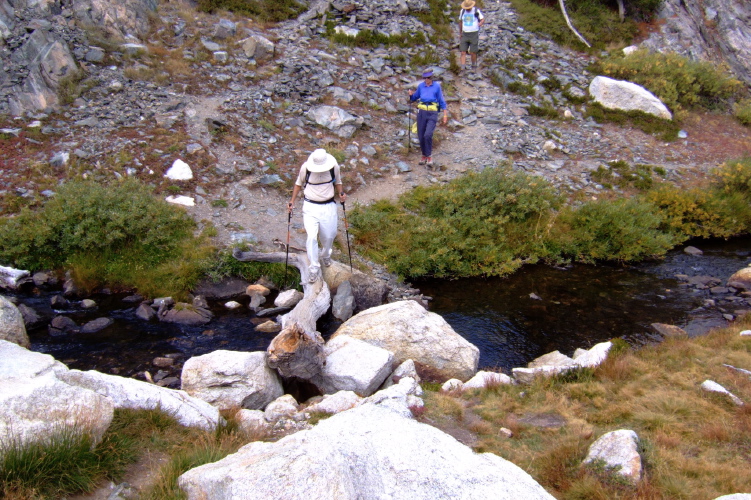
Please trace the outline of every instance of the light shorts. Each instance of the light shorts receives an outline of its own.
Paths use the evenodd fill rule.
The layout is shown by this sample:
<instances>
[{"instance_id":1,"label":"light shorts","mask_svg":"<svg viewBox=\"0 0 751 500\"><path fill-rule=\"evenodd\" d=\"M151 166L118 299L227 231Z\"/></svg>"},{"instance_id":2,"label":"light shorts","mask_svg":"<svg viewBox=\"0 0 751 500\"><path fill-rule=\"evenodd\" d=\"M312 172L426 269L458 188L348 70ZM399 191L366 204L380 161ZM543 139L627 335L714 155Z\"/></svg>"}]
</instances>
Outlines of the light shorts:
<instances>
[{"instance_id":1,"label":"light shorts","mask_svg":"<svg viewBox=\"0 0 751 500\"><path fill-rule=\"evenodd\" d=\"M479 49L479 31L474 32L462 32L459 47L460 52L466 52L477 53Z\"/></svg>"}]
</instances>

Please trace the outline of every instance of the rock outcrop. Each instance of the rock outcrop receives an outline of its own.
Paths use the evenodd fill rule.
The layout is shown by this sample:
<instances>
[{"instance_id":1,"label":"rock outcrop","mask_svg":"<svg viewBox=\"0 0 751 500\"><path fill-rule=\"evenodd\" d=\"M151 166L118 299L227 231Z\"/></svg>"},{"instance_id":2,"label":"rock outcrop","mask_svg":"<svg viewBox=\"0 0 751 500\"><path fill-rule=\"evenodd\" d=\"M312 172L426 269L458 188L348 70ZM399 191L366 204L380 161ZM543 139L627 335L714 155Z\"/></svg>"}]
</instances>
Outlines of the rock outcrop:
<instances>
[{"instance_id":1,"label":"rock outcrop","mask_svg":"<svg viewBox=\"0 0 751 500\"><path fill-rule=\"evenodd\" d=\"M0 339L12 342L26 348L30 347L30 342L27 334L23 316L19 309L5 297L0 294Z\"/></svg>"},{"instance_id":2,"label":"rock outcrop","mask_svg":"<svg viewBox=\"0 0 751 500\"><path fill-rule=\"evenodd\" d=\"M427 311L415 301L408 300L387 304L366 310L349 319L333 334L332 339L342 336L348 336L365 341L394 353L397 362L401 363L408 359L433 368L448 378L469 379L476 373L479 360L479 349L457 334L441 316Z\"/></svg>"},{"instance_id":3,"label":"rock outcrop","mask_svg":"<svg viewBox=\"0 0 751 500\"><path fill-rule=\"evenodd\" d=\"M748 84L751 84L751 3L745 0L664 0L659 12L657 25L660 29L652 34L641 45L650 49L662 52L674 52L688 57L694 60L702 60L716 62L724 61L736 75Z\"/></svg>"},{"instance_id":4,"label":"rock outcrop","mask_svg":"<svg viewBox=\"0 0 751 500\"><path fill-rule=\"evenodd\" d=\"M178 478L179 485L190 500L207 498L225 500L253 497L257 498L294 500L377 498L404 499L487 499L532 500L553 498L525 472L516 466L493 454L479 454L437 429L402 416L396 412L370 404L340 413L318 424L315 428L288 436L275 443L254 442L220 461L190 470Z\"/></svg>"},{"instance_id":5,"label":"rock outcrop","mask_svg":"<svg viewBox=\"0 0 751 500\"><path fill-rule=\"evenodd\" d=\"M222 409L244 408L254 410L261 410L284 393L279 375L267 366L265 352L240 352L219 350L205 355L192 357L185 362L181 375L182 389L189 394Z\"/></svg>"}]
</instances>

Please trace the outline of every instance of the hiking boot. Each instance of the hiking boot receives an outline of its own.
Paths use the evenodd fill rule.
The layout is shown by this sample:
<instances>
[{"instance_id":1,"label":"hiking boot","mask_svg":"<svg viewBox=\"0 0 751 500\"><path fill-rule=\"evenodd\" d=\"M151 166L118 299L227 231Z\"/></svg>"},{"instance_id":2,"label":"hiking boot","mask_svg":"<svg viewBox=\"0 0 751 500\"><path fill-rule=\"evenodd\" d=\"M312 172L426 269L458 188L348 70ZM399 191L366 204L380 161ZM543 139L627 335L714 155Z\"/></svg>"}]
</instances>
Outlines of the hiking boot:
<instances>
[{"instance_id":1,"label":"hiking boot","mask_svg":"<svg viewBox=\"0 0 751 500\"><path fill-rule=\"evenodd\" d=\"M426 166L429 168L432 168L433 166L433 162L431 157L428 157L426 162Z\"/></svg>"},{"instance_id":2,"label":"hiking boot","mask_svg":"<svg viewBox=\"0 0 751 500\"><path fill-rule=\"evenodd\" d=\"M308 277L308 282L312 284L313 283L314 283L318 280L320 276L320 272L318 271L315 272L310 274L309 279Z\"/></svg>"},{"instance_id":3,"label":"hiking boot","mask_svg":"<svg viewBox=\"0 0 751 500\"><path fill-rule=\"evenodd\" d=\"M420 165L422 165L426 164L428 158L423 156L421 160L417 163Z\"/></svg>"},{"instance_id":4,"label":"hiking boot","mask_svg":"<svg viewBox=\"0 0 751 500\"><path fill-rule=\"evenodd\" d=\"M322 262L325 267L330 267L332 263L332 260L329 258L324 258L323 257Z\"/></svg>"}]
</instances>

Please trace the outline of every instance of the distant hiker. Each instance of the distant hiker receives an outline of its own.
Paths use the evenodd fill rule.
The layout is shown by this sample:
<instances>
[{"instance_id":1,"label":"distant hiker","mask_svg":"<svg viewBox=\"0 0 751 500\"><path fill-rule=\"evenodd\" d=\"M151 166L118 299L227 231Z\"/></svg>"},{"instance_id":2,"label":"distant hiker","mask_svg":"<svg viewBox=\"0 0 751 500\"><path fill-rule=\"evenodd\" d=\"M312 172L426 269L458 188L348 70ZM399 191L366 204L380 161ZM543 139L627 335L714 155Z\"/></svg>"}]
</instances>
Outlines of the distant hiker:
<instances>
[{"instance_id":1,"label":"distant hiker","mask_svg":"<svg viewBox=\"0 0 751 500\"><path fill-rule=\"evenodd\" d=\"M433 134L437 124L438 112L443 110L443 123L446 124L448 120L447 106L439 83L433 81L433 74L432 70L426 70L422 75L424 81L419 84L416 91L410 90L410 101L418 101L417 130L420 146L422 154L422 158L419 164L425 164L429 167L433 166L432 155Z\"/></svg>"},{"instance_id":2,"label":"distant hiker","mask_svg":"<svg viewBox=\"0 0 751 500\"><path fill-rule=\"evenodd\" d=\"M461 5L461 10L459 18L459 30L460 38L459 49L461 53L460 58L460 64L463 70L466 62L466 55L468 51L470 52L472 65L473 70L477 68L477 53L479 49L479 32L480 28L484 23L484 16L480 10L475 7L475 0L464 0Z\"/></svg>"},{"instance_id":3,"label":"distant hiker","mask_svg":"<svg viewBox=\"0 0 751 500\"><path fill-rule=\"evenodd\" d=\"M295 200L302 188L304 201L303 208L303 222L307 235L306 248L309 261L309 282L313 283L321 277L320 261L327 267L331 265L332 246L337 232L337 206L335 200L335 185L340 201L346 200L346 195L343 190L340 168L335 158L323 149L316 149L301 166L297 179L293 188L292 198L287 207L290 212L294 209ZM318 241L320 237L322 248L319 253Z\"/></svg>"}]
</instances>

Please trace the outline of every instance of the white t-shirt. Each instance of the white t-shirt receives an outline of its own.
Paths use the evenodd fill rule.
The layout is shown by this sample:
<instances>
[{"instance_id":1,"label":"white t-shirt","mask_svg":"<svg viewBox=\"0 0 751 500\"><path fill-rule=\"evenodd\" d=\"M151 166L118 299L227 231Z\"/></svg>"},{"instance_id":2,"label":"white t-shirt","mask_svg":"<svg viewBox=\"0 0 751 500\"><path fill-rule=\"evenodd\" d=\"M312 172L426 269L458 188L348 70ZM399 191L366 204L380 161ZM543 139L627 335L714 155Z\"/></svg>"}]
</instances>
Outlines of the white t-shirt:
<instances>
[{"instance_id":1,"label":"white t-shirt","mask_svg":"<svg viewBox=\"0 0 751 500\"><path fill-rule=\"evenodd\" d=\"M314 201L325 201L333 198L335 194L334 183L341 186L342 183L339 165L337 163L333 169L335 181L331 183L331 173L328 171L316 173L311 173L308 182L307 186L305 186L306 175L307 171L303 165L300 170L295 183L297 186L304 187L303 192L305 198Z\"/></svg>"},{"instance_id":2,"label":"white t-shirt","mask_svg":"<svg viewBox=\"0 0 751 500\"><path fill-rule=\"evenodd\" d=\"M462 25L462 32L466 33L475 32L479 31L479 20L485 19L482 13L479 9L473 7L472 9L468 10L463 9L460 13L459 20ZM477 12L477 16L475 15Z\"/></svg>"}]
</instances>

